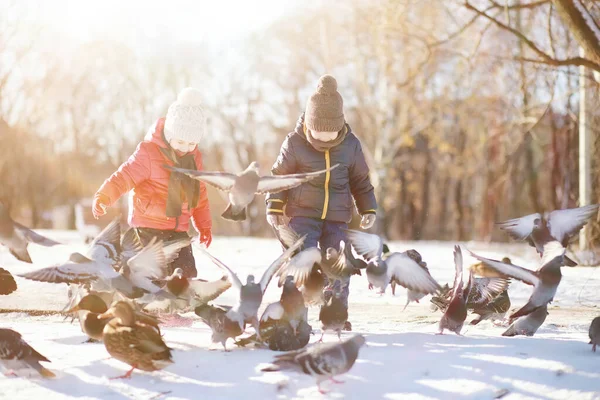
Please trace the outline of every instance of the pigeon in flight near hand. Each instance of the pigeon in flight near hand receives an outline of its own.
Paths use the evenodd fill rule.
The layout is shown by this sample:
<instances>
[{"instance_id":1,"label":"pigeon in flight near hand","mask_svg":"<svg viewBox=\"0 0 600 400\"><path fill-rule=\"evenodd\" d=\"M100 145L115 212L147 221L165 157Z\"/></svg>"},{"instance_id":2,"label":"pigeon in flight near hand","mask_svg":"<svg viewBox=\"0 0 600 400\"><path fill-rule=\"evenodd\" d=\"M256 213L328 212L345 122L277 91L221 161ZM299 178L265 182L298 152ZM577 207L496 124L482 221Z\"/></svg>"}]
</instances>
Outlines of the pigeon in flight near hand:
<instances>
[{"instance_id":1,"label":"pigeon in flight near hand","mask_svg":"<svg viewBox=\"0 0 600 400\"><path fill-rule=\"evenodd\" d=\"M336 168L337 164L328 169L309 173L305 173L286 175L261 176L259 173L259 164L256 162L252 162L245 171L238 174L234 174L225 172L201 171L165 166L165 168L175 172L184 174L192 178L209 184L223 191L227 191L229 196L229 203L222 215L223 218L234 221L244 221L246 218L246 208L251 203L254 198L255 194L260 194L275 193L287 190L298 186Z\"/></svg>"}]
</instances>

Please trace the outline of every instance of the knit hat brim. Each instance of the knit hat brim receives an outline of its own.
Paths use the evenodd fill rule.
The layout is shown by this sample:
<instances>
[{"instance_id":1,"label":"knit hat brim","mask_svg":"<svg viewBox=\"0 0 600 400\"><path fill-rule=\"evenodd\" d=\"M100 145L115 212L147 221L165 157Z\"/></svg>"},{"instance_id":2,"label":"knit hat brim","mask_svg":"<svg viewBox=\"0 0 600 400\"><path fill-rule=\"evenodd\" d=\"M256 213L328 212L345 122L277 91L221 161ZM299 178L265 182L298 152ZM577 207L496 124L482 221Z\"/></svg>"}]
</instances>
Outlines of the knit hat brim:
<instances>
[{"instance_id":1,"label":"knit hat brim","mask_svg":"<svg viewBox=\"0 0 600 400\"><path fill-rule=\"evenodd\" d=\"M306 125L308 129L314 132L338 132L342 130L345 126L345 122L344 115L334 118L325 118L321 117L315 118L308 118L306 121Z\"/></svg>"}]
</instances>

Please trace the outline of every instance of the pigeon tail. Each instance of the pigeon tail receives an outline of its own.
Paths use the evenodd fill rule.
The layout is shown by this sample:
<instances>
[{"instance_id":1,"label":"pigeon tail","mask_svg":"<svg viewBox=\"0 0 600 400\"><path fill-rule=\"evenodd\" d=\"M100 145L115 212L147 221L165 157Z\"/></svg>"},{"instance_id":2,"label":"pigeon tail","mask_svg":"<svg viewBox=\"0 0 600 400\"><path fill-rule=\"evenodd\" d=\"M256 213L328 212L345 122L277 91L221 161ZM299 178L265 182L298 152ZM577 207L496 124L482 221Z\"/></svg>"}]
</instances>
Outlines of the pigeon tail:
<instances>
[{"instance_id":1,"label":"pigeon tail","mask_svg":"<svg viewBox=\"0 0 600 400\"><path fill-rule=\"evenodd\" d=\"M246 220L246 208L244 208L240 211L236 213L233 208L230 202L227 207L221 215L223 219L234 221L242 221Z\"/></svg>"},{"instance_id":2,"label":"pigeon tail","mask_svg":"<svg viewBox=\"0 0 600 400\"><path fill-rule=\"evenodd\" d=\"M570 258L569 257L565 255L564 258L564 266L573 267L577 266L578 264Z\"/></svg>"},{"instance_id":3,"label":"pigeon tail","mask_svg":"<svg viewBox=\"0 0 600 400\"><path fill-rule=\"evenodd\" d=\"M16 258L20 261L32 264L33 263L31 258L28 252L27 248L20 250L13 249L9 249L10 253Z\"/></svg>"},{"instance_id":4,"label":"pigeon tail","mask_svg":"<svg viewBox=\"0 0 600 400\"><path fill-rule=\"evenodd\" d=\"M509 337L513 337L517 335L518 333L516 330L515 326L513 323L503 334L502 332L502 336Z\"/></svg>"},{"instance_id":5,"label":"pigeon tail","mask_svg":"<svg viewBox=\"0 0 600 400\"><path fill-rule=\"evenodd\" d=\"M530 314L539 308L541 306L536 306L534 305L530 302L529 302L520 309L514 313L509 317L510 321L514 321L516 318Z\"/></svg>"}]
</instances>

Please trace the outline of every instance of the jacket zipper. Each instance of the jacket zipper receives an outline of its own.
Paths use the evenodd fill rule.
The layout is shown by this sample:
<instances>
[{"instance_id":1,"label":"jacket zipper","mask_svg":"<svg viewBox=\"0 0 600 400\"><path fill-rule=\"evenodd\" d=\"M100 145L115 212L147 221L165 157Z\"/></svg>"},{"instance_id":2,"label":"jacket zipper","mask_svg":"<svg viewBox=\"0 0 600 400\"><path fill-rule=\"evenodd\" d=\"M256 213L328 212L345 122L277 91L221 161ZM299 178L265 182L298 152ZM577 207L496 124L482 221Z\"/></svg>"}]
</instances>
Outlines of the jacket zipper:
<instances>
[{"instance_id":1,"label":"jacket zipper","mask_svg":"<svg viewBox=\"0 0 600 400\"><path fill-rule=\"evenodd\" d=\"M325 177L325 187L324 185L325 192L325 196L323 210L321 217L323 221L326 217L328 209L329 197L329 192L330 170L329 172L330 164L330 155L329 150L325 150L325 159L326 167L327 171Z\"/></svg>"}]
</instances>

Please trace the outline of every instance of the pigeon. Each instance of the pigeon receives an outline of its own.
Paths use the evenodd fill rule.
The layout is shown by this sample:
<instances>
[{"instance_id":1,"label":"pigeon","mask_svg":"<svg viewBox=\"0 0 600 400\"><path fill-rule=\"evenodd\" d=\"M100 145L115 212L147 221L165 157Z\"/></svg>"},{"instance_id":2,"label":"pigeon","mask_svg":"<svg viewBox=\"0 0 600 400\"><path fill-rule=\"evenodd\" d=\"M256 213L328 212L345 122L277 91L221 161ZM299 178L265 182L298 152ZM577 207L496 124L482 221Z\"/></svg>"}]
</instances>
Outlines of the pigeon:
<instances>
[{"instance_id":1,"label":"pigeon","mask_svg":"<svg viewBox=\"0 0 600 400\"><path fill-rule=\"evenodd\" d=\"M43 377L48 378L54 378L55 374L41 365L40 362L51 362L47 358L38 352L23 340L20 334L12 329L0 328L0 366L9 371L7 375L11 374L16 376L15 371L23 370L36 371Z\"/></svg>"},{"instance_id":2,"label":"pigeon","mask_svg":"<svg viewBox=\"0 0 600 400\"><path fill-rule=\"evenodd\" d=\"M275 356L274 364L260 370L264 372L281 371L289 370L312 376L316 378L318 388L320 393L326 393L321 387L321 383L326 380L330 380L337 383L343 383L334 379L337 376L348 372L352 367L357 359L360 348L365 344L365 338L361 335L356 335L340 343L317 344L304 349L290 352Z\"/></svg>"},{"instance_id":3,"label":"pigeon","mask_svg":"<svg viewBox=\"0 0 600 400\"><path fill-rule=\"evenodd\" d=\"M8 208L0 201L0 243L7 247L12 255L20 261L28 263L32 263L30 255L28 251L28 244L32 242L46 247L50 247L62 244L47 238L20 224L12 220L9 214Z\"/></svg>"},{"instance_id":4,"label":"pigeon","mask_svg":"<svg viewBox=\"0 0 600 400\"><path fill-rule=\"evenodd\" d=\"M332 247L326 249L326 254L320 265L321 265L321 270L331 283L337 280L341 281L343 286L349 281L352 275L361 275L361 269L365 269L367 267L367 263L362 260L355 258L349 245L347 246L345 242L340 240L339 250Z\"/></svg>"},{"instance_id":5,"label":"pigeon","mask_svg":"<svg viewBox=\"0 0 600 400\"><path fill-rule=\"evenodd\" d=\"M340 341L341 341L341 333L348 318L348 311L341 298L341 295L339 291L334 291L331 296L331 297L327 303L320 308L319 319L322 324L322 334L319 342L321 342L326 331L331 330L335 331Z\"/></svg>"},{"instance_id":6,"label":"pigeon","mask_svg":"<svg viewBox=\"0 0 600 400\"><path fill-rule=\"evenodd\" d=\"M498 320L503 319L510 306L510 301L507 290L510 281L506 278L473 278L473 284L467 302L467 309L480 316L469 323L472 325L476 325L480 322L487 319ZM432 297L431 302L444 312L447 308L452 296L452 288L446 285L440 289L440 295Z\"/></svg>"},{"instance_id":7,"label":"pigeon","mask_svg":"<svg viewBox=\"0 0 600 400\"><path fill-rule=\"evenodd\" d=\"M598 213L600 205L596 204L577 208L552 211L543 215L537 213L501 222L497 224L501 229L506 231L513 238L517 240L526 241L533 247L535 247L539 254L543 256L544 245L551 241L558 241L563 247L567 247L571 238L576 235L587 222L591 218ZM574 261L565 256L564 261L565 265L569 266L573 266L577 265Z\"/></svg>"},{"instance_id":8,"label":"pigeon","mask_svg":"<svg viewBox=\"0 0 600 400\"><path fill-rule=\"evenodd\" d=\"M212 332L212 343L221 343L225 351L227 351L226 342L228 338L234 338L242 334L245 327L245 322L241 327L237 320L230 319L227 314L231 311L232 307L215 305L204 304L197 307L194 309L195 314L201 318L202 322L209 326Z\"/></svg>"},{"instance_id":9,"label":"pigeon","mask_svg":"<svg viewBox=\"0 0 600 400\"><path fill-rule=\"evenodd\" d=\"M110 319L103 330L103 342L108 353L114 358L131 366L130 370L126 374L112 379L130 378L135 368L145 371L155 371L163 369L173 363L170 349L163 341L160 333L153 321L150 325L136 313L131 304L125 301L118 301L108 311L97 317L101 319Z\"/></svg>"},{"instance_id":10,"label":"pigeon","mask_svg":"<svg viewBox=\"0 0 600 400\"><path fill-rule=\"evenodd\" d=\"M592 351L594 352L596 351L596 347L600 342L600 317L595 317L597 318L594 318L590 326L589 330L589 334L590 340L589 344L592 344Z\"/></svg>"},{"instance_id":11,"label":"pigeon","mask_svg":"<svg viewBox=\"0 0 600 400\"><path fill-rule=\"evenodd\" d=\"M8 295L12 293L17 290L17 285L15 280L11 273L3 268L0 268L0 295Z\"/></svg>"},{"instance_id":12,"label":"pigeon","mask_svg":"<svg viewBox=\"0 0 600 400\"><path fill-rule=\"evenodd\" d=\"M210 301L215 299L231 287L231 283L227 275L223 275L220 279L213 281L209 281L198 278L189 278L184 276L182 268L175 268L172 275L166 278L162 289L176 297L178 299L169 299L169 312L176 310L186 311L191 307L192 309L202 304L206 304Z\"/></svg>"},{"instance_id":13,"label":"pigeon","mask_svg":"<svg viewBox=\"0 0 600 400\"><path fill-rule=\"evenodd\" d=\"M463 260L461 248L458 246L454 246L455 279L452 292L452 296L447 309L441 319L439 325L439 334L442 334L445 329L452 331L459 335L467 316L467 308L466 304L471 290L473 275L470 271L467 284L463 286Z\"/></svg>"},{"instance_id":14,"label":"pigeon","mask_svg":"<svg viewBox=\"0 0 600 400\"><path fill-rule=\"evenodd\" d=\"M310 339L312 328L307 321L307 310L304 305L304 301L300 293L291 279L285 282L298 293L293 295L293 300L287 299L286 301L283 292L280 301L270 304L263 313L260 320L260 335L263 342L267 345L270 350L279 351L289 351L299 349L307 345ZM258 343L256 333L250 337L237 341L236 344L240 346L244 346L252 342ZM295 304L296 312L289 303ZM297 295L299 295L299 303L297 299Z\"/></svg>"},{"instance_id":15,"label":"pigeon","mask_svg":"<svg viewBox=\"0 0 600 400\"><path fill-rule=\"evenodd\" d=\"M308 310L304 303L304 300L302 294L297 288L292 276L288 276L285 281L280 299L280 303L284 311L284 316L289 322L292 327L294 334L300 323L307 320L307 316Z\"/></svg>"},{"instance_id":16,"label":"pigeon","mask_svg":"<svg viewBox=\"0 0 600 400\"><path fill-rule=\"evenodd\" d=\"M287 190L298 186L336 168L337 164L328 169L309 173L286 175L260 176L259 171L259 164L253 161L247 168L247 169L239 174L235 174L223 172L200 171L173 167L165 165L165 168L175 172L184 174L194 179L202 181L215 187L223 191L227 191L229 195L229 203L222 215L223 218L234 221L244 221L246 218L246 208L252 201L256 193L257 194L275 193Z\"/></svg>"},{"instance_id":17,"label":"pigeon","mask_svg":"<svg viewBox=\"0 0 600 400\"><path fill-rule=\"evenodd\" d=\"M279 286L283 285L287 276L292 276L296 286L301 290L306 306L312 306L323 304L323 291L326 281L321 264L323 260L322 253L317 247L301 248L293 253L292 258L278 271L277 276L279 276ZM275 232L284 249L288 249L301 238L292 228L286 225L281 225L276 228Z\"/></svg>"},{"instance_id":18,"label":"pigeon","mask_svg":"<svg viewBox=\"0 0 600 400\"><path fill-rule=\"evenodd\" d=\"M206 249L200 248L211 260L214 264L228 273L235 289L239 291L240 297L238 303L226 314L230 319L238 322L241 329L247 322L252 324L260 341L260 335L259 324L257 314L259 308L265 291L272 278L282 266L303 243L305 239L305 235L297 241L293 246L283 252L265 271L260 281L256 284L254 275L247 275L246 285L243 285L237 275L227 266L222 262L210 254Z\"/></svg>"},{"instance_id":19,"label":"pigeon","mask_svg":"<svg viewBox=\"0 0 600 400\"><path fill-rule=\"evenodd\" d=\"M122 245L120 235L120 225L117 219L104 229L99 236L94 239L85 255L78 253L72 253L67 262L18 275L25 278L36 281L55 283L66 283L89 284L94 291L112 291L116 290L128 298L140 298L146 291L162 298L174 298L174 296L164 291L152 282L156 280L165 279L169 262L177 256L179 249L190 243L183 241L170 245L169 259L165 253L165 246L154 238L138 252L139 247L135 245Z\"/></svg>"},{"instance_id":20,"label":"pigeon","mask_svg":"<svg viewBox=\"0 0 600 400\"><path fill-rule=\"evenodd\" d=\"M427 268L422 266L412 258L407 252L399 253L389 253L387 257L383 257L383 240L377 235L371 234L364 232L353 230L346 230L350 242L358 254L362 257L367 260L366 274L369 282L369 288L375 287L379 289L379 293L383 294L388 284L392 281L410 290L421 293L432 294L439 290L440 286L430 274Z\"/></svg>"},{"instance_id":21,"label":"pigeon","mask_svg":"<svg viewBox=\"0 0 600 400\"><path fill-rule=\"evenodd\" d=\"M537 330L544 322L548 314L547 305L545 305L536 309L536 310L529 314L516 320L501 336L510 336L510 337L518 335L533 336Z\"/></svg>"},{"instance_id":22,"label":"pigeon","mask_svg":"<svg viewBox=\"0 0 600 400\"><path fill-rule=\"evenodd\" d=\"M491 268L502 274L521 281L534 287L533 293L531 295L528 302L520 309L509 316L511 322L518 317L527 315L534 311L538 308L546 305L552 301L562 277L560 268L564 263L564 257L566 249L562 245L556 241L547 242L543 247L543 256L541 260L541 266L537 271L533 271L511 264L507 264L500 261L485 258L470 252L473 257L486 263L490 269Z\"/></svg>"}]
</instances>

